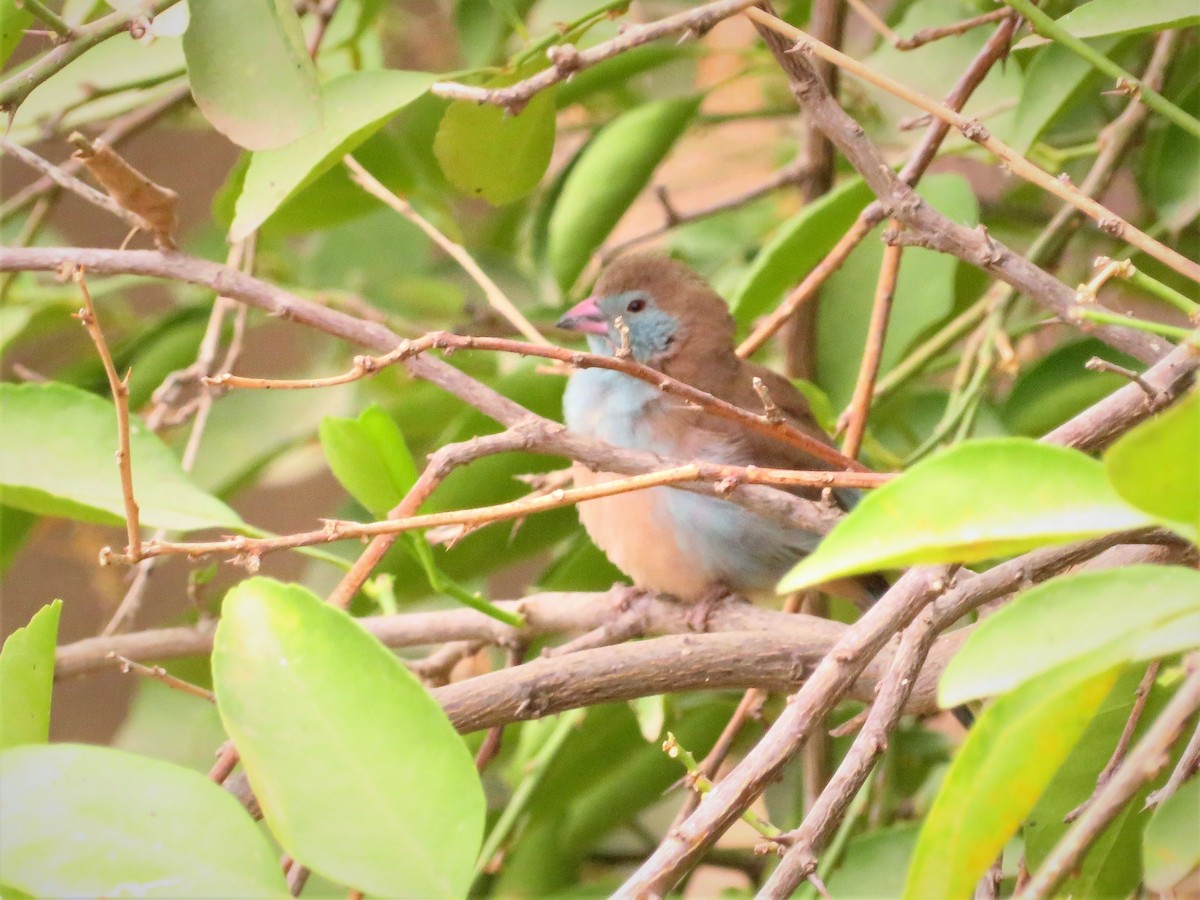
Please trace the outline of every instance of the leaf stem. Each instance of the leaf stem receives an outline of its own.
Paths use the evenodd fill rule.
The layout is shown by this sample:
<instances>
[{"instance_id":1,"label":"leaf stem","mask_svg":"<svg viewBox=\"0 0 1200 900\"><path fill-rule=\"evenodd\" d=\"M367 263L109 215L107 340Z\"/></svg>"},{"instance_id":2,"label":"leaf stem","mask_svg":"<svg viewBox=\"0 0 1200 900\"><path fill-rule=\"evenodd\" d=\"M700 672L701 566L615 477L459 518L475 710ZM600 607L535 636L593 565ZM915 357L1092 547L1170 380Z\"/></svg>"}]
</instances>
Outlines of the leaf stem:
<instances>
[{"instance_id":1,"label":"leaf stem","mask_svg":"<svg viewBox=\"0 0 1200 900\"><path fill-rule=\"evenodd\" d=\"M1138 94L1147 106L1194 136L1200 137L1200 122L1132 74L1065 29L1029 0L1003 0L1006 4L1027 19L1037 32L1061 44L1091 64L1094 68L1112 77Z\"/></svg>"}]
</instances>

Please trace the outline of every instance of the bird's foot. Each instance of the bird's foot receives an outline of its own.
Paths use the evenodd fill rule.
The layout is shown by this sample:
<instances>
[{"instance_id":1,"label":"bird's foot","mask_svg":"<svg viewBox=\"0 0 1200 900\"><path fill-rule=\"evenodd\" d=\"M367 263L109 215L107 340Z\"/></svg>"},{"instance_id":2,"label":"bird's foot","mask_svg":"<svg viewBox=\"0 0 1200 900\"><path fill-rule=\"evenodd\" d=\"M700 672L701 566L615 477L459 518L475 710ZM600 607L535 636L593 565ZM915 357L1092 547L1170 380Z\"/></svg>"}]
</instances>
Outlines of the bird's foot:
<instances>
[{"instance_id":1,"label":"bird's foot","mask_svg":"<svg viewBox=\"0 0 1200 900\"><path fill-rule=\"evenodd\" d=\"M691 604L691 608L685 620L687 626L690 631L701 633L707 632L712 615L728 603L740 601L740 597L737 593L723 586L718 586L709 590Z\"/></svg>"}]
</instances>

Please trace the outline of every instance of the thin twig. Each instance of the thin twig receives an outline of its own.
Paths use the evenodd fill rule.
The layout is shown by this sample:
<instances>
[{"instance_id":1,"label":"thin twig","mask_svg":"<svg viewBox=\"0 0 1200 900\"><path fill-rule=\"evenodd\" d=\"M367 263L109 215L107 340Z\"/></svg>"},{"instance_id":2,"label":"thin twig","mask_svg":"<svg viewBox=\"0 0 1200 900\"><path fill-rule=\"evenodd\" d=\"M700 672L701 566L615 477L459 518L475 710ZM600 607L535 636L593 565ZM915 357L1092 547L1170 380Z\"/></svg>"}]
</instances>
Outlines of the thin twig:
<instances>
[{"instance_id":1,"label":"thin twig","mask_svg":"<svg viewBox=\"0 0 1200 900\"><path fill-rule=\"evenodd\" d=\"M878 375L892 310L902 251L900 247L887 245L884 250L861 363L850 404L842 416L846 429L842 450L849 457L856 458L860 450L871 406L875 382Z\"/></svg>"},{"instance_id":2,"label":"thin twig","mask_svg":"<svg viewBox=\"0 0 1200 900\"><path fill-rule=\"evenodd\" d=\"M136 8L132 11L118 11L75 30L74 39L55 47L31 64L15 72L0 84L0 111L13 112L34 89L94 46L130 28L132 21L152 18L179 2L179 0L158 0L147 8Z\"/></svg>"},{"instance_id":3,"label":"thin twig","mask_svg":"<svg viewBox=\"0 0 1200 900\"><path fill-rule=\"evenodd\" d=\"M1004 162L1012 172L1074 206L1097 223L1103 231L1134 246L1193 281L1200 282L1200 265L1154 239L1103 205L1084 194L1067 179L1052 176L994 137L977 121L964 116L927 96L865 66L857 60L817 40L794 26L758 9L750 8L744 13L752 20L796 42L794 51L813 54L846 70L958 129L969 139L983 146Z\"/></svg>"},{"instance_id":4,"label":"thin twig","mask_svg":"<svg viewBox=\"0 0 1200 900\"><path fill-rule=\"evenodd\" d=\"M344 165L350 170L352 177L365 191L383 202L417 226L463 269L483 290L489 304L522 334L535 344L546 345L550 343L528 320L504 293L501 289L481 268L463 246L453 241L417 212L409 203L382 184L351 156L347 155L343 160Z\"/></svg>"},{"instance_id":5,"label":"thin twig","mask_svg":"<svg viewBox=\"0 0 1200 900\"><path fill-rule=\"evenodd\" d=\"M56 13L39 0L21 0L19 5L49 26L58 36L60 40L69 40L75 38L75 30Z\"/></svg>"},{"instance_id":6,"label":"thin twig","mask_svg":"<svg viewBox=\"0 0 1200 900\"><path fill-rule=\"evenodd\" d=\"M74 316L82 322L95 345L104 367L116 408L118 439L116 456L120 477L125 514L127 545L125 555L129 561L136 562L143 558L139 519L139 509L134 493L130 439L130 420L128 402L128 372L123 380L118 374L104 335L99 324L93 300L87 287L85 271L81 266L73 271L72 276L82 295L85 306Z\"/></svg>"},{"instance_id":7,"label":"thin twig","mask_svg":"<svg viewBox=\"0 0 1200 900\"><path fill-rule=\"evenodd\" d=\"M1136 690L1132 708L1109 760L1097 777L1095 788L1090 796L1064 817L1063 821L1069 823L1078 818L1085 810L1099 791L1110 779L1113 773L1124 758L1142 716L1152 688L1161 666L1161 660L1154 660L1148 666Z\"/></svg>"},{"instance_id":8,"label":"thin twig","mask_svg":"<svg viewBox=\"0 0 1200 900\"><path fill-rule=\"evenodd\" d=\"M695 405L717 416L788 444L829 465L855 471L867 471L865 467L782 418L752 413L627 357L585 353L551 345L534 345L509 339L434 332L416 340L403 342L392 352L382 357L356 357L351 369L340 375L327 378L288 380L260 379L223 374L207 379L211 383L225 388L282 389L306 389L341 385L375 373L390 364L408 359L429 349L497 351L556 360L578 369L601 368L623 373L655 386L665 394Z\"/></svg>"},{"instance_id":9,"label":"thin twig","mask_svg":"<svg viewBox=\"0 0 1200 900\"><path fill-rule=\"evenodd\" d=\"M887 217L882 204L876 201L864 209L854 224L823 259L785 299L781 305L754 328L750 335L737 349L738 356L747 357L755 352L792 317L796 310L813 298L824 281L841 267L849 255L874 227ZM958 110L962 108L996 62L1006 54L1016 22L1012 17L1002 22L943 101L947 107ZM922 140L899 174L899 179L910 186L917 184L950 130L947 124L936 119L930 123Z\"/></svg>"},{"instance_id":10,"label":"thin twig","mask_svg":"<svg viewBox=\"0 0 1200 900\"><path fill-rule=\"evenodd\" d=\"M1050 895L1104 829L1144 784L1166 764L1170 747L1178 737L1186 722L1200 707L1200 656L1193 654L1186 658L1187 677L1160 714L1106 784L1096 793L1087 809L1066 832L1022 891L1016 896L1016 900L1039 900Z\"/></svg>"},{"instance_id":11,"label":"thin twig","mask_svg":"<svg viewBox=\"0 0 1200 900\"><path fill-rule=\"evenodd\" d=\"M484 88L452 82L436 82L429 91L437 96L499 106L515 114L520 112L534 95L570 77L574 74L643 44L677 33L703 34L720 21L742 11L757 0L719 0L653 22L633 25L627 28L617 37L582 51L569 44L549 47L546 54L553 64L535 75L505 88Z\"/></svg>"},{"instance_id":12,"label":"thin twig","mask_svg":"<svg viewBox=\"0 0 1200 900\"><path fill-rule=\"evenodd\" d=\"M214 693L170 674L163 666L147 666L111 652L107 656L119 664L120 671L124 673L132 673L158 681L173 689L198 697L212 703L217 701Z\"/></svg>"},{"instance_id":13,"label":"thin twig","mask_svg":"<svg viewBox=\"0 0 1200 900\"><path fill-rule=\"evenodd\" d=\"M1150 794L1146 799L1145 808L1153 808L1159 806L1177 791L1184 781L1195 773L1200 766L1200 723L1199 721L1188 743L1180 757L1167 782L1162 788Z\"/></svg>"},{"instance_id":14,"label":"thin twig","mask_svg":"<svg viewBox=\"0 0 1200 900\"><path fill-rule=\"evenodd\" d=\"M1002 20L1011 14L1009 10L1002 8L947 25L922 29L907 38L900 38L892 43L896 48L903 51L913 50L924 45L947 37L960 35L977 27Z\"/></svg>"},{"instance_id":15,"label":"thin twig","mask_svg":"<svg viewBox=\"0 0 1200 900\"><path fill-rule=\"evenodd\" d=\"M139 215L124 208L110 197L65 172L60 168L21 146L13 143L4 138L0 138L0 146L3 150L51 179L57 185L75 194L87 202L105 211L124 222L132 228L154 234L153 228Z\"/></svg>"},{"instance_id":16,"label":"thin twig","mask_svg":"<svg viewBox=\"0 0 1200 900\"><path fill-rule=\"evenodd\" d=\"M530 515L592 500L651 488L706 480L721 486L722 482L760 484L782 487L852 487L860 489L881 486L893 477L890 473L812 472L729 466L697 462L580 488L558 489L547 495L537 494L505 503L477 508L419 515L406 515L370 523L327 519L322 529L271 538L250 538L239 536L212 541L178 542L151 540L141 547L141 558L169 555L183 555L194 558L217 554L231 554L240 559L255 559L272 552L345 540L381 536L458 524L472 529L499 522L525 518ZM128 556L109 554L109 562L137 562Z\"/></svg>"}]
</instances>

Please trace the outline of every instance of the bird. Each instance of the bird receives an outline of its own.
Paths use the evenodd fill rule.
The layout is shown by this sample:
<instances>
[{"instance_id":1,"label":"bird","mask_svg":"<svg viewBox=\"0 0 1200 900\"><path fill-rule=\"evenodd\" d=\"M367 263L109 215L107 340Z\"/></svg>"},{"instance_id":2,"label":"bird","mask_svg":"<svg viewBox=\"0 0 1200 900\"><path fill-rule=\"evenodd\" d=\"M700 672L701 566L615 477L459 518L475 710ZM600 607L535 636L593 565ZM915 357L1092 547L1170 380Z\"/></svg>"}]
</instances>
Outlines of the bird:
<instances>
[{"instance_id":1,"label":"bird","mask_svg":"<svg viewBox=\"0 0 1200 900\"><path fill-rule=\"evenodd\" d=\"M644 365L747 410L761 410L764 402L753 384L757 377L788 422L830 447L833 442L818 425L804 396L784 377L735 353L736 326L727 304L700 275L681 262L662 255L639 253L617 258L602 271L590 296L566 311L557 327L585 334L591 352L611 356L621 351ZM590 538L639 589L672 595L688 603L712 602L726 594L753 596L773 591L778 581L800 558L814 550L822 536L766 518L728 500L671 487L654 488L589 500L579 504L579 517ZM582 367L571 374L563 398L564 423L571 430L618 447L653 452L664 457L788 469L830 469L829 465L786 443L715 416L622 371ZM879 575L837 588L861 606L869 604L881 590ZM591 469L577 462L571 467L576 485L583 488L625 476ZM820 491L796 489L792 492L817 500Z\"/></svg>"}]
</instances>

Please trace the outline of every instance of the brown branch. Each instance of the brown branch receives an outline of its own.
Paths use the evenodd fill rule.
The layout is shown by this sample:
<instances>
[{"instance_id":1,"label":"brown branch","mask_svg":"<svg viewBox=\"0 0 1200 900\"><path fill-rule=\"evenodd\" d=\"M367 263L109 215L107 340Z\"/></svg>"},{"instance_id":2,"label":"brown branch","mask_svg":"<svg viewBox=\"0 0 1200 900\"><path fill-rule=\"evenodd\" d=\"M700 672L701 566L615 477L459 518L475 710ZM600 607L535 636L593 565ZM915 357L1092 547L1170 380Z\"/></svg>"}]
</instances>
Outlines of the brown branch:
<instances>
[{"instance_id":1,"label":"brown branch","mask_svg":"<svg viewBox=\"0 0 1200 900\"><path fill-rule=\"evenodd\" d=\"M58 271L64 264L83 265L92 273L145 275L205 286L233 299L269 313L380 352L393 351L403 340L380 323L363 320L303 299L273 285L218 264L177 253L71 248L0 248L0 271ZM625 450L571 433L560 424L538 416L461 371L426 354L403 360L409 374L438 386L503 425L537 429L540 438L523 449L568 457L598 470L633 475L686 464L687 460L669 460L648 452ZM723 497L760 514L817 533L826 533L839 516L832 508L765 486L744 484L725 496L710 484L680 485L681 489Z\"/></svg>"},{"instance_id":2,"label":"brown branch","mask_svg":"<svg viewBox=\"0 0 1200 900\"><path fill-rule=\"evenodd\" d=\"M880 381L876 390L877 398L890 394L978 323L991 310L1007 304L1016 294L1015 288L1003 283L996 283L978 301L958 315L921 346L913 351ZM1079 189L1092 197L1100 196L1112 182L1119 165L1148 116L1148 109L1134 97L1117 118L1103 128L1097 140L1100 150ZM1048 268L1053 266L1066 248L1069 238L1083 217L1071 204L1063 204L1030 245L1026 257L1030 263ZM1169 31L1159 35L1142 81L1161 88L1167 64L1171 58L1178 36L1177 32ZM939 120L936 125L948 128Z\"/></svg>"},{"instance_id":3,"label":"brown branch","mask_svg":"<svg viewBox=\"0 0 1200 900\"><path fill-rule=\"evenodd\" d=\"M1088 808L1067 831L1022 891L1016 895L1019 900L1036 900L1049 896L1056 886L1070 871L1090 845L1144 784L1158 773L1167 762L1169 748L1179 736L1186 722L1200 707L1200 655L1192 654L1186 660L1187 677L1160 714L1105 786L1098 791Z\"/></svg>"},{"instance_id":4,"label":"brown branch","mask_svg":"<svg viewBox=\"0 0 1200 900\"><path fill-rule=\"evenodd\" d=\"M854 224L824 258L785 299L780 306L756 326L737 351L740 356L747 357L752 354L791 317L796 310L815 296L821 284L841 266L852 251L870 231L887 217L882 204L876 201L865 208ZM1017 19L1011 15L995 31L943 101L948 108L960 110L986 76L991 67L1007 53ZM919 181L949 132L949 126L940 120L933 120L926 130L921 142L899 174L899 180L912 187Z\"/></svg>"},{"instance_id":5,"label":"brown branch","mask_svg":"<svg viewBox=\"0 0 1200 900\"><path fill-rule=\"evenodd\" d=\"M110 652L108 658L117 662L119 670L123 673L131 673L154 680L158 681L173 689L198 697L214 704L216 700L214 693L205 689L172 675L162 666L147 666Z\"/></svg>"},{"instance_id":6,"label":"brown branch","mask_svg":"<svg viewBox=\"0 0 1200 900\"><path fill-rule=\"evenodd\" d=\"M125 139L137 133L190 98L190 86L185 83L145 106L141 106L124 115L114 119L100 134L97 139L102 140L112 146L117 146ZM0 206L0 222L29 205L55 189L56 183L48 176L44 175L13 195ZM57 166L59 170L72 176L82 168L82 162L73 158L69 158Z\"/></svg>"},{"instance_id":7,"label":"brown branch","mask_svg":"<svg viewBox=\"0 0 1200 900\"><path fill-rule=\"evenodd\" d=\"M55 184L75 194L85 201L120 219L132 228L154 234L154 229L143 217L123 207L113 199L21 146L13 143L4 138L0 138L0 148L20 161L42 173ZM172 249L170 243L160 244L165 249Z\"/></svg>"},{"instance_id":8,"label":"brown branch","mask_svg":"<svg viewBox=\"0 0 1200 900\"><path fill-rule=\"evenodd\" d=\"M1149 795L1146 800L1145 807L1151 808L1157 807L1175 793L1185 780L1193 775L1200 766L1200 722L1198 722L1189 741L1180 757L1167 782L1162 788Z\"/></svg>"},{"instance_id":9,"label":"brown branch","mask_svg":"<svg viewBox=\"0 0 1200 900\"><path fill-rule=\"evenodd\" d=\"M832 487L871 488L880 486L894 477L887 473L839 473L778 470L695 462L581 488L559 489L549 494L535 494L513 501L484 507L418 515L396 515L383 521L367 523L344 520L327 519L322 529L271 538L248 538L240 536L211 541L179 542L152 540L141 546L141 558L169 555L184 555L194 558L230 552L240 559L258 558L270 552L360 538L382 536L459 524L470 530L604 497L661 486L678 485L704 480L716 485L719 493L724 485L733 486L738 483L817 488ZM523 434L511 435L506 431L504 447L487 449L489 453L528 448L529 437ZM107 561L130 563L138 560L117 554L109 554Z\"/></svg>"},{"instance_id":10,"label":"brown branch","mask_svg":"<svg viewBox=\"0 0 1200 900\"><path fill-rule=\"evenodd\" d=\"M434 332L416 340L403 342L394 351L381 357L357 357L351 369L343 374L321 379L279 380L249 378L225 374L209 379L212 384L233 388L278 389L306 389L344 384L374 373L395 362L405 360L431 349L448 351L469 350L495 351L555 360L579 369L599 368L622 373L656 387L665 394L695 405L717 416L800 449L814 458L837 468L865 472L866 467L813 437L779 416L757 415L629 358L582 352L551 345L534 345L510 339Z\"/></svg>"},{"instance_id":11,"label":"brown branch","mask_svg":"<svg viewBox=\"0 0 1200 900\"><path fill-rule=\"evenodd\" d=\"M94 304L86 283L85 271L81 266L72 272L73 279L79 288L86 306L74 315L84 325L96 348L103 365L116 408L118 440L116 455L124 504L127 541L126 556L131 562L137 562L143 556L139 522L139 509L134 493L130 437L128 374L122 380L118 374L103 332L99 324Z\"/></svg>"},{"instance_id":12,"label":"brown branch","mask_svg":"<svg viewBox=\"0 0 1200 900\"><path fill-rule=\"evenodd\" d=\"M758 896L765 898L788 898L817 868L818 837L831 833L866 780L876 761L887 747L887 737L897 725L937 636L935 610L928 607L902 634L899 647L880 683L881 689L873 701L862 729L814 806L807 811L801 828L782 836L779 842L790 846L783 859ZM961 630L951 637L966 638ZM961 640L955 642L954 650L961 645Z\"/></svg>"},{"instance_id":13,"label":"brown branch","mask_svg":"<svg viewBox=\"0 0 1200 900\"><path fill-rule=\"evenodd\" d=\"M924 45L947 37L961 35L977 27L999 21L1012 14L1006 7L943 26L921 29L908 38L898 38L892 43L896 48L903 51L913 50Z\"/></svg>"},{"instance_id":14,"label":"brown branch","mask_svg":"<svg viewBox=\"0 0 1200 900\"><path fill-rule=\"evenodd\" d=\"M128 31L135 20L152 18L180 1L178 0L158 0L146 9L137 8L134 12L118 11L75 30L73 41L60 44L29 65L15 72L0 84L0 111L13 112L35 88L94 46L124 31Z\"/></svg>"},{"instance_id":15,"label":"brown branch","mask_svg":"<svg viewBox=\"0 0 1200 900\"><path fill-rule=\"evenodd\" d=\"M841 416L847 427L842 449L847 456L856 457L860 451L873 396L874 386L878 374L892 310L902 251L899 247L888 245L885 249L879 274L860 368L849 407Z\"/></svg>"},{"instance_id":16,"label":"brown branch","mask_svg":"<svg viewBox=\"0 0 1200 900\"><path fill-rule=\"evenodd\" d=\"M462 100L499 106L514 114L519 113L535 94L571 77L576 73L639 46L669 35L680 33L701 35L722 20L736 14L752 4L756 0L719 0L653 22L628 26L618 37L581 51L568 43L551 47L546 52L553 65L509 87L491 89L465 85L454 82L437 82L430 89L432 94L454 100Z\"/></svg>"},{"instance_id":17,"label":"brown branch","mask_svg":"<svg viewBox=\"0 0 1200 900\"><path fill-rule=\"evenodd\" d=\"M1135 692L1134 702L1128 717L1112 753L1108 761L1097 777L1095 788L1090 796L1064 817L1063 821L1068 824L1078 818L1088 807L1102 787L1107 783L1127 752L1143 713L1152 688L1161 666L1161 660L1154 660L1148 666Z\"/></svg>"},{"instance_id":18,"label":"brown branch","mask_svg":"<svg viewBox=\"0 0 1200 900\"><path fill-rule=\"evenodd\" d=\"M809 301L800 304L788 322L782 340L785 372L788 376L815 379L818 365L817 352L818 322L820 299L818 291ZM801 187L805 204L814 203L834 186L835 179L836 150L826 135L810 121L803 122L804 127L802 158L811 174ZM811 30L823 41L833 46L841 46L846 18L846 5L840 0L814 0L809 19ZM816 73L826 85L832 96L838 96L840 73L836 67L822 63L816 67Z\"/></svg>"},{"instance_id":19,"label":"brown branch","mask_svg":"<svg viewBox=\"0 0 1200 900\"><path fill-rule=\"evenodd\" d=\"M813 73L805 54L798 54L781 34L804 34L769 15L753 9L746 14L771 24L760 27L760 33L789 77L793 92L813 121L819 123L876 194L882 215L895 218L911 231L911 242L953 255L992 274L1025 293L1071 325L1070 312L1076 292L994 239L983 228L971 229L958 224L928 206L901 177L896 176L877 148L866 138L863 129L836 103ZM1147 361L1158 360L1167 350L1166 342L1132 329L1100 326L1090 332L1116 348Z\"/></svg>"},{"instance_id":20,"label":"brown branch","mask_svg":"<svg viewBox=\"0 0 1200 900\"><path fill-rule=\"evenodd\" d=\"M751 8L744 13L758 24L788 38L797 44L788 51L815 55L856 75L958 129L969 139L983 146L1004 162L1013 173L1074 206L1097 223L1102 230L1129 243L1193 281L1200 282L1200 265L1154 239L1072 185L1069 180L1052 176L994 137L979 123L896 81L872 70L850 57L822 43L794 26L758 9ZM872 176L864 172L864 177L872 184ZM877 179L883 180L883 173L875 173ZM903 217L910 227L916 224Z\"/></svg>"},{"instance_id":21,"label":"brown branch","mask_svg":"<svg viewBox=\"0 0 1200 900\"><path fill-rule=\"evenodd\" d=\"M780 771L896 632L905 629L932 602L934 631L945 630L972 609L1087 560L1130 539L1167 538L1159 531L1110 535L1057 548L1031 552L949 587L946 567L921 566L911 569L837 641L761 740L701 802L694 814L666 835L662 843L615 896L632 899L652 893L662 896L677 880L717 840Z\"/></svg>"}]
</instances>

